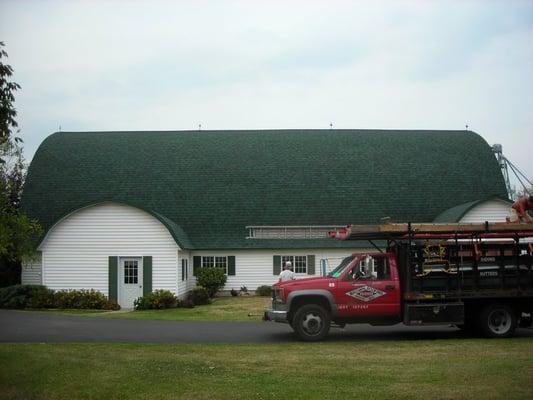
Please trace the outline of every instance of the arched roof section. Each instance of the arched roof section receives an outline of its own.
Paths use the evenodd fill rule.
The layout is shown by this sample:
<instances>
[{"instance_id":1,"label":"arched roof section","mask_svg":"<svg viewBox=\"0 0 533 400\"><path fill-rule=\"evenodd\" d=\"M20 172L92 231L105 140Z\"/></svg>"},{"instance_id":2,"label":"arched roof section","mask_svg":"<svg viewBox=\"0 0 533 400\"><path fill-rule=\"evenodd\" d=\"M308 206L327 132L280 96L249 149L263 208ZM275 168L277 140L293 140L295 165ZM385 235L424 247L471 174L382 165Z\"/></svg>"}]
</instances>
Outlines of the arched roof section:
<instances>
[{"instance_id":1,"label":"arched roof section","mask_svg":"<svg viewBox=\"0 0 533 400\"><path fill-rule=\"evenodd\" d=\"M82 210L104 204L116 204L123 205L138 209L145 212L158 220L168 231L178 246L182 249L190 248L190 242L187 236L181 227L166 217L152 210L142 208L130 203L119 201L103 201L98 203L89 204L67 212L48 227L41 238L38 238L38 247L42 245L46 239L48 233L52 231L54 227L58 225L70 216Z\"/></svg>"},{"instance_id":2,"label":"arched roof section","mask_svg":"<svg viewBox=\"0 0 533 400\"><path fill-rule=\"evenodd\" d=\"M257 131L103 132L61 132L51 135L42 143L30 165L22 199L22 211L39 221L46 231L64 215L87 205L110 201L127 204L158 215L167 228L175 233L178 242L187 236L191 249L230 249L296 247L341 247L350 245L343 242L326 239L319 241L278 241L246 240L246 225L333 225L378 223L385 215L398 222L429 222L449 208L482 198L506 196L505 185L497 162L488 144L478 134L467 131L332 130L265 130Z\"/></svg>"},{"instance_id":3,"label":"arched roof section","mask_svg":"<svg viewBox=\"0 0 533 400\"><path fill-rule=\"evenodd\" d=\"M457 205L443 212L436 217L433 222L438 223L456 223L460 221L469 211L473 209L477 206L491 200L498 200L509 203L509 207L512 203L509 199L502 197L494 197L481 200L477 200Z\"/></svg>"}]
</instances>

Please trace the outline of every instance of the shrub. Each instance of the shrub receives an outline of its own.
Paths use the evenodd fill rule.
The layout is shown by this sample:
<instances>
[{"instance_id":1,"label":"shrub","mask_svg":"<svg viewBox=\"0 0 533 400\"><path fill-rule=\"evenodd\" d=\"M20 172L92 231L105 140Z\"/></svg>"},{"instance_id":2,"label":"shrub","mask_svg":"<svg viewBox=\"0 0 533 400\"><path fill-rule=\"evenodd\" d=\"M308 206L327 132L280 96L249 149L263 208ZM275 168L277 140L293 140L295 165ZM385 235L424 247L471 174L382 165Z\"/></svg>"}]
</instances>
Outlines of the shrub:
<instances>
[{"instance_id":1,"label":"shrub","mask_svg":"<svg viewBox=\"0 0 533 400\"><path fill-rule=\"evenodd\" d=\"M106 303L102 309L115 311L122 309L121 308L117 301L112 299L108 299Z\"/></svg>"},{"instance_id":2,"label":"shrub","mask_svg":"<svg viewBox=\"0 0 533 400\"><path fill-rule=\"evenodd\" d=\"M78 308L77 293L74 291L63 290L55 291L54 298L54 307L58 308L69 309Z\"/></svg>"},{"instance_id":3,"label":"shrub","mask_svg":"<svg viewBox=\"0 0 533 400\"><path fill-rule=\"evenodd\" d=\"M257 289L255 290L255 294L259 296L271 296L272 290L271 286L265 285L264 285L257 287Z\"/></svg>"},{"instance_id":4,"label":"shrub","mask_svg":"<svg viewBox=\"0 0 533 400\"><path fill-rule=\"evenodd\" d=\"M33 292L33 297L28 301L27 306L29 308L54 308L54 291L43 286L40 289Z\"/></svg>"},{"instance_id":5,"label":"shrub","mask_svg":"<svg viewBox=\"0 0 533 400\"><path fill-rule=\"evenodd\" d=\"M150 302L148 298L148 296L143 296L134 300L134 309L137 310L146 310L151 308L150 306Z\"/></svg>"},{"instance_id":6,"label":"shrub","mask_svg":"<svg viewBox=\"0 0 533 400\"><path fill-rule=\"evenodd\" d=\"M207 290L209 297L212 297L225 285L227 278L222 268L201 268L197 273L197 284Z\"/></svg>"},{"instance_id":7,"label":"shrub","mask_svg":"<svg viewBox=\"0 0 533 400\"><path fill-rule=\"evenodd\" d=\"M239 292L232 288L230 292L231 294L231 296L236 297L239 295Z\"/></svg>"},{"instance_id":8,"label":"shrub","mask_svg":"<svg viewBox=\"0 0 533 400\"><path fill-rule=\"evenodd\" d=\"M0 308L12 308L17 309L30 308L53 307L53 291L41 285L14 285L0 289Z\"/></svg>"},{"instance_id":9,"label":"shrub","mask_svg":"<svg viewBox=\"0 0 533 400\"><path fill-rule=\"evenodd\" d=\"M50 308L73 309L96 309L117 310L121 308L116 301L107 299L101 292L94 290L61 290L56 292L41 285L16 285L0 289L0 308L15 308L19 309L26 308Z\"/></svg>"},{"instance_id":10,"label":"shrub","mask_svg":"<svg viewBox=\"0 0 533 400\"><path fill-rule=\"evenodd\" d=\"M175 295L171 292L167 290L156 290L144 296L139 298L134 301L134 308L137 310L156 309L160 309L173 308L177 306L177 299Z\"/></svg>"},{"instance_id":11,"label":"shrub","mask_svg":"<svg viewBox=\"0 0 533 400\"><path fill-rule=\"evenodd\" d=\"M188 299L179 300L178 303L178 307L185 308L194 308L195 306L194 302L191 299L187 298Z\"/></svg>"},{"instance_id":12,"label":"shrub","mask_svg":"<svg viewBox=\"0 0 533 400\"><path fill-rule=\"evenodd\" d=\"M54 293L54 305L56 308L67 309L104 309L108 301L108 299L100 292L93 289L87 290L84 289L80 290L61 290Z\"/></svg>"},{"instance_id":13,"label":"shrub","mask_svg":"<svg viewBox=\"0 0 533 400\"><path fill-rule=\"evenodd\" d=\"M189 293L187 297L187 300L191 301L194 305L203 305L208 304L210 303L210 299L209 295L207 291L204 287L194 287Z\"/></svg>"},{"instance_id":14,"label":"shrub","mask_svg":"<svg viewBox=\"0 0 533 400\"><path fill-rule=\"evenodd\" d=\"M149 298L151 305L153 309L159 309L172 308L176 307L177 303L177 299L175 295L171 292L167 290L157 290L149 294Z\"/></svg>"}]
</instances>

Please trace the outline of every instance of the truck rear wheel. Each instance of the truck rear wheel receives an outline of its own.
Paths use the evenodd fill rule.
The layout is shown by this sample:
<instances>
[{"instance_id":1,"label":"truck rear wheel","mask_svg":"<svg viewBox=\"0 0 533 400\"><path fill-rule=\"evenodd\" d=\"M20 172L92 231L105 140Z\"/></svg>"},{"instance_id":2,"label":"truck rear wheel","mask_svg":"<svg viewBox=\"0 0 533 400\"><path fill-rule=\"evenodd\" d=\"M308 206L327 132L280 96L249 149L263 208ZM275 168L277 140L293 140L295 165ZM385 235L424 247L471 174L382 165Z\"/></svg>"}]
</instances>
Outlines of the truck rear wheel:
<instances>
[{"instance_id":1,"label":"truck rear wheel","mask_svg":"<svg viewBox=\"0 0 533 400\"><path fill-rule=\"evenodd\" d=\"M480 316L479 323L479 330L485 337L494 338L503 338L512 337L515 331L517 323L517 318L513 309L507 305L493 304L483 309Z\"/></svg>"},{"instance_id":2,"label":"truck rear wheel","mask_svg":"<svg viewBox=\"0 0 533 400\"><path fill-rule=\"evenodd\" d=\"M301 307L296 311L291 325L299 338L305 341L319 341L324 339L327 335L329 331L331 321L329 313L322 307L316 304L309 304Z\"/></svg>"}]
</instances>

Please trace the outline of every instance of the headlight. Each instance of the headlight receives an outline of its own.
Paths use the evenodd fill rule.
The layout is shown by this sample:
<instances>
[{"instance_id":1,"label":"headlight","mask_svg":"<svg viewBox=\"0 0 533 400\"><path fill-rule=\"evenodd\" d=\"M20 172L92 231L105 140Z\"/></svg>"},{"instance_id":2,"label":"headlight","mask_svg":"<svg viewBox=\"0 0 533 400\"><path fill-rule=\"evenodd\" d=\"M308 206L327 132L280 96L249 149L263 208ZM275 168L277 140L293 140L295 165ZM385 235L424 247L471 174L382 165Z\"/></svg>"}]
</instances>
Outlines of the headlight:
<instances>
[{"instance_id":1,"label":"headlight","mask_svg":"<svg viewBox=\"0 0 533 400\"><path fill-rule=\"evenodd\" d=\"M286 300L284 294L285 296L284 289L282 288L276 288L274 294L274 301L284 303L285 301Z\"/></svg>"}]
</instances>

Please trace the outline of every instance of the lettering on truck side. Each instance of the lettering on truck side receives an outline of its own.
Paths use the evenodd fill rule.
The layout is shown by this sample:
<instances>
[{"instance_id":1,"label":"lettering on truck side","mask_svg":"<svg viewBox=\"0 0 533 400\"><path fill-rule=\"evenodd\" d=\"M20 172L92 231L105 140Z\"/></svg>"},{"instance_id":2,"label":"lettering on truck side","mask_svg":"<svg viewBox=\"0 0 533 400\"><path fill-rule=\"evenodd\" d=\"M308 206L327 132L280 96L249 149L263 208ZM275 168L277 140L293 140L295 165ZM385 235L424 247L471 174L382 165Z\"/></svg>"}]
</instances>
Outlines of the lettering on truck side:
<instances>
[{"instance_id":1,"label":"lettering on truck side","mask_svg":"<svg viewBox=\"0 0 533 400\"><path fill-rule=\"evenodd\" d=\"M351 310L368 309L369 306L366 304L341 304L336 307L340 310Z\"/></svg>"}]
</instances>

